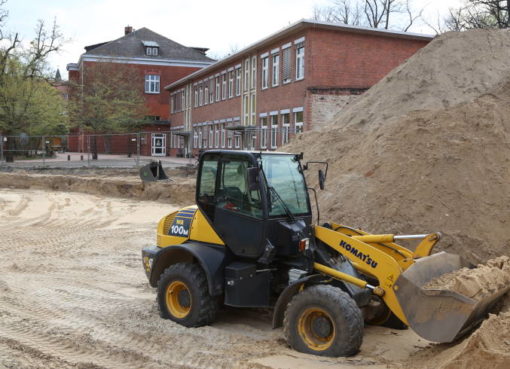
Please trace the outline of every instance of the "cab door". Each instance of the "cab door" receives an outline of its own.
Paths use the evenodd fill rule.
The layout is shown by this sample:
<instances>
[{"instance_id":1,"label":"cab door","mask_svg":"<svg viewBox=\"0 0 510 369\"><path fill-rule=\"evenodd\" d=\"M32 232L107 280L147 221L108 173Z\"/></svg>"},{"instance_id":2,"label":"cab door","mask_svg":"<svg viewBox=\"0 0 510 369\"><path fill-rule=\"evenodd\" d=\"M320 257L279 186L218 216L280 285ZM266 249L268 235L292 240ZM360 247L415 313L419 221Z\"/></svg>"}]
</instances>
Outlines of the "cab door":
<instances>
[{"instance_id":1,"label":"cab door","mask_svg":"<svg viewBox=\"0 0 510 369\"><path fill-rule=\"evenodd\" d=\"M260 257L265 246L265 225L260 190L250 190L248 184L248 168L253 165L248 156L231 154L230 155L206 154L202 161L199 187L197 191L197 202L207 215L217 233L235 255L243 257L256 258ZM212 191L212 173L215 175L214 196L211 196Z\"/></svg>"}]
</instances>

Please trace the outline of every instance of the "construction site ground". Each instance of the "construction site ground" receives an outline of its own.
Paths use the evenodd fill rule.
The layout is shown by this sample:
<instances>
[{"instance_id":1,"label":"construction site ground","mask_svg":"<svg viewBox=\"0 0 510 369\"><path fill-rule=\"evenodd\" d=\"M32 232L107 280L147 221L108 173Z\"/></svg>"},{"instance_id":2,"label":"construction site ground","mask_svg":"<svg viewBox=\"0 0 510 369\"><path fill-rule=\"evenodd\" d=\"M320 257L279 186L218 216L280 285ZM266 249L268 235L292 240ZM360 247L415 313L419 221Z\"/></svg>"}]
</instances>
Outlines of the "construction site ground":
<instances>
[{"instance_id":1,"label":"construction site ground","mask_svg":"<svg viewBox=\"0 0 510 369\"><path fill-rule=\"evenodd\" d=\"M222 308L216 322L209 327L187 328L159 317L155 290L149 286L141 264L140 253L142 247L154 244L156 223L164 215L193 200L192 174L182 171L171 172L173 181L138 187L142 184L133 171L106 170L82 171L70 173L54 172L37 173L27 172L0 173L0 361L0 368L78 368L82 369L113 368L244 368L256 369L353 368L483 368L489 359L496 369L505 368L510 361L508 352L509 312L492 315L473 335L453 344L433 344L422 339L410 330L399 330L367 325L360 353L350 358L326 358L303 354L292 350L286 345L281 329L271 329L271 310ZM502 305L508 311L509 301L508 297ZM148 197L159 201L142 200ZM187 185L188 191L179 191Z\"/></svg>"},{"instance_id":2,"label":"construction site ground","mask_svg":"<svg viewBox=\"0 0 510 369\"><path fill-rule=\"evenodd\" d=\"M224 308L212 326L190 329L160 318L155 301L156 291L149 286L140 261L140 248L154 243L156 223L161 216L176 209L172 204L45 189L18 189L14 180L11 188L0 188L0 269L0 368L261 368L384 368L406 362L410 355L429 344L410 331L401 331L378 327L367 327L361 354L351 358L320 358L296 352L287 347L280 329L271 329L271 310Z\"/></svg>"}]
</instances>

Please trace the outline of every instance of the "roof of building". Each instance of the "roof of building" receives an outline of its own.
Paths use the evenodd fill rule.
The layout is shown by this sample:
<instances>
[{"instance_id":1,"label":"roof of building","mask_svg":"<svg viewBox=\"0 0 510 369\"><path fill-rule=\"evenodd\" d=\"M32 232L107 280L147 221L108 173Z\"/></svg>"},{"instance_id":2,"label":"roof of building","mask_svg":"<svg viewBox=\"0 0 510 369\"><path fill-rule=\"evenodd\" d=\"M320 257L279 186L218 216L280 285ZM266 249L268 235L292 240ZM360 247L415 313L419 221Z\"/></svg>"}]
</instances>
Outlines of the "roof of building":
<instances>
[{"instance_id":1,"label":"roof of building","mask_svg":"<svg viewBox=\"0 0 510 369\"><path fill-rule=\"evenodd\" d=\"M258 49L265 45L296 32L309 28L326 29L342 32L376 35L383 37L420 40L428 41L432 40L435 36L431 35L381 29L349 25L340 23L332 23L302 19L246 47L238 52L216 62L164 87L164 89L169 90L197 77L204 75L217 68L230 63L241 55Z\"/></svg>"},{"instance_id":2,"label":"roof of building","mask_svg":"<svg viewBox=\"0 0 510 369\"><path fill-rule=\"evenodd\" d=\"M205 53L191 47L187 47L165 37L144 27L129 33L115 40L88 46L85 47L86 52L82 55L86 56L127 57L147 57L145 50L145 46L154 46L159 47L158 55L151 55L150 58L157 60L181 60L207 62L211 62L215 60L206 56Z\"/></svg>"}]
</instances>

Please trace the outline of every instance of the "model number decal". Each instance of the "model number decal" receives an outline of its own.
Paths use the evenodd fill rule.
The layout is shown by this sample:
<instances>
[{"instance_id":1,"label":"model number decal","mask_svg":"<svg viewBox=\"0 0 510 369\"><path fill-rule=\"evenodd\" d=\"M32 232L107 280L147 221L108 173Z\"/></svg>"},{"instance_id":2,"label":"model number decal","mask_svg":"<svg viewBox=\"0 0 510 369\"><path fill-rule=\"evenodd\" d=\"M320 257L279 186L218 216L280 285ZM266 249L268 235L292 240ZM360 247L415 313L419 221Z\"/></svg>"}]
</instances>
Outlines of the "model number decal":
<instances>
[{"instance_id":1,"label":"model number decal","mask_svg":"<svg viewBox=\"0 0 510 369\"><path fill-rule=\"evenodd\" d=\"M376 268L378 264L378 262L377 262L371 258L369 254L365 254L354 247L348 243L342 240L339 245L346 250L373 268Z\"/></svg>"},{"instance_id":2,"label":"model number decal","mask_svg":"<svg viewBox=\"0 0 510 369\"><path fill-rule=\"evenodd\" d=\"M174 219L174 220L171 227L170 226L169 235L173 236L182 237L188 237L189 233L189 230L191 222L191 218L182 218L178 216Z\"/></svg>"}]
</instances>

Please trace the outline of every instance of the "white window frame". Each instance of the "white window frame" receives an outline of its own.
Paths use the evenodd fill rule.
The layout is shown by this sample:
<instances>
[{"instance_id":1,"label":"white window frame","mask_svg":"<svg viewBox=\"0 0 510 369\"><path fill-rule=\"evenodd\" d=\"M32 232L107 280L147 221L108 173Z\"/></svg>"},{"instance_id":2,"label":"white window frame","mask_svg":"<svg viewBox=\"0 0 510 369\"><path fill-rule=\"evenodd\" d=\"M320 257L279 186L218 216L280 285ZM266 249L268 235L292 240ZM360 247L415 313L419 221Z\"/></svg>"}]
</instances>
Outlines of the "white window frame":
<instances>
[{"instance_id":1,"label":"white window frame","mask_svg":"<svg viewBox=\"0 0 510 369\"><path fill-rule=\"evenodd\" d=\"M261 129L261 133L260 148L262 149L266 149L267 147L267 132L268 128L267 121L267 116L265 117L261 117L260 119Z\"/></svg>"},{"instance_id":2,"label":"white window frame","mask_svg":"<svg viewBox=\"0 0 510 369\"><path fill-rule=\"evenodd\" d=\"M150 94L159 94L160 92L160 75L154 74L146 74L145 77L145 93Z\"/></svg>"},{"instance_id":3,"label":"white window frame","mask_svg":"<svg viewBox=\"0 0 510 369\"><path fill-rule=\"evenodd\" d=\"M257 57L255 56L253 56L251 60L251 89L256 89L256 80L257 80L256 76L257 70L256 71Z\"/></svg>"},{"instance_id":4,"label":"white window frame","mask_svg":"<svg viewBox=\"0 0 510 369\"><path fill-rule=\"evenodd\" d=\"M226 134L225 125L223 124L220 125L221 129L221 147L224 148L225 148L226 142Z\"/></svg>"},{"instance_id":5,"label":"white window frame","mask_svg":"<svg viewBox=\"0 0 510 369\"><path fill-rule=\"evenodd\" d=\"M304 125L303 120L299 121L297 121L297 114L300 113L303 115L303 110L301 109L299 110L293 110L294 126L295 127L294 132L296 135L303 132L304 128Z\"/></svg>"},{"instance_id":6,"label":"white window frame","mask_svg":"<svg viewBox=\"0 0 510 369\"><path fill-rule=\"evenodd\" d=\"M269 76L268 73L268 66L269 60L268 56L266 56L262 58L262 84L261 88L263 89L267 89L268 87Z\"/></svg>"},{"instance_id":7,"label":"white window frame","mask_svg":"<svg viewBox=\"0 0 510 369\"><path fill-rule=\"evenodd\" d=\"M214 78L210 78L209 83L209 102L210 104L214 103Z\"/></svg>"},{"instance_id":8,"label":"white window frame","mask_svg":"<svg viewBox=\"0 0 510 369\"><path fill-rule=\"evenodd\" d=\"M228 148L232 148L233 139L232 135L233 137L233 133L230 129L227 133L227 146Z\"/></svg>"},{"instance_id":9,"label":"white window frame","mask_svg":"<svg viewBox=\"0 0 510 369\"><path fill-rule=\"evenodd\" d=\"M271 143L271 149L276 149L277 147L277 142L278 122L278 115L275 114L270 116L271 131L271 135L270 140L271 140L270 145ZM274 118L275 116L276 118L276 123L273 122Z\"/></svg>"},{"instance_id":10,"label":"white window frame","mask_svg":"<svg viewBox=\"0 0 510 369\"><path fill-rule=\"evenodd\" d=\"M281 113L282 129L281 140L283 146L289 142L290 120L290 114L291 113L287 112L285 113ZM287 117L287 120L284 118Z\"/></svg>"},{"instance_id":11,"label":"white window frame","mask_svg":"<svg viewBox=\"0 0 510 369\"><path fill-rule=\"evenodd\" d=\"M234 134L234 145L236 149L240 148L240 141L241 137L240 134Z\"/></svg>"},{"instance_id":12,"label":"white window frame","mask_svg":"<svg viewBox=\"0 0 510 369\"><path fill-rule=\"evenodd\" d=\"M247 124L248 124L250 115L250 109L249 105L250 101L249 98L249 94L248 96L247 94L243 96L243 113L244 123Z\"/></svg>"},{"instance_id":13,"label":"white window frame","mask_svg":"<svg viewBox=\"0 0 510 369\"><path fill-rule=\"evenodd\" d=\"M244 92L249 91L250 85L250 58L249 58L245 60L244 65L244 79L245 77L244 84Z\"/></svg>"},{"instance_id":14,"label":"white window frame","mask_svg":"<svg viewBox=\"0 0 510 369\"><path fill-rule=\"evenodd\" d=\"M209 148L213 148L214 142L214 134L213 127L211 124L209 127L209 140L208 144Z\"/></svg>"},{"instance_id":15,"label":"white window frame","mask_svg":"<svg viewBox=\"0 0 510 369\"><path fill-rule=\"evenodd\" d=\"M241 92L241 69L240 67L235 70L236 76L235 91L235 95L237 96L240 96Z\"/></svg>"},{"instance_id":16,"label":"white window frame","mask_svg":"<svg viewBox=\"0 0 510 369\"><path fill-rule=\"evenodd\" d=\"M229 74L229 78L228 93L228 97L231 98L234 96L234 71L230 71Z\"/></svg>"},{"instance_id":17,"label":"white window frame","mask_svg":"<svg viewBox=\"0 0 510 369\"><path fill-rule=\"evenodd\" d=\"M291 79L292 73L292 67L291 63L292 59L290 44L289 47L284 48L282 47L283 51L282 52L282 83L284 84L289 83L293 80ZM288 60L288 78L286 78L286 70L287 70L285 66L287 58Z\"/></svg>"},{"instance_id":18,"label":"white window frame","mask_svg":"<svg viewBox=\"0 0 510 369\"><path fill-rule=\"evenodd\" d=\"M304 56L305 58L305 48L303 43L296 45L296 81L304 79L305 66L304 65L305 61Z\"/></svg>"},{"instance_id":19,"label":"white window frame","mask_svg":"<svg viewBox=\"0 0 510 369\"><path fill-rule=\"evenodd\" d=\"M209 86L207 81L204 85L204 96L203 105L207 105L209 100Z\"/></svg>"},{"instance_id":20,"label":"white window frame","mask_svg":"<svg viewBox=\"0 0 510 369\"><path fill-rule=\"evenodd\" d=\"M255 124L256 120L256 97L255 93L252 93L250 97L250 124Z\"/></svg>"},{"instance_id":21,"label":"white window frame","mask_svg":"<svg viewBox=\"0 0 510 369\"><path fill-rule=\"evenodd\" d=\"M275 87L279 85L279 80L280 78L279 73L280 65L279 61L280 59L280 55L278 54L273 54L272 57L272 86Z\"/></svg>"},{"instance_id":22,"label":"white window frame","mask_svg":"<svg viewBox=\"0 0 510 369\"><path fill-rule=\"evenodd\" d=\"M203 89L202 85L200 85L199 90L199 106L202 106L203 104Z\"/></svg>"},{"instance_id":23,"label":"white window frame","mask_svg":"<svg viewBox=\"0 0 510 369\"><path fill-rule=\"evenodd\" d=\"M218 76L216 76L215 79L215 84L216 82L215 89L215 97L216 102L220 101L221 97L220 77Z\"/></svg>"},{"instance_id":24,"label":"white window frame","mask_svg":"<svg viewBox=\"0 0 510 369\"><path fill-rule=\"evenodd\" d=\"M198 107L198 90L196 86L194 89L194 106L195 108Z\"/></svg>"},{"instance_id":25,"label":"white window frame","mask_svg":"<svg viewBox=\"0 0 510 369\"><path fill-rule=\"evenodd\" d=\"M223 73L221 77L222 85L222 90L221 94L222 100L225 100L227 97L227 77L226 73Z\"/></svg>"}]
</instances>

